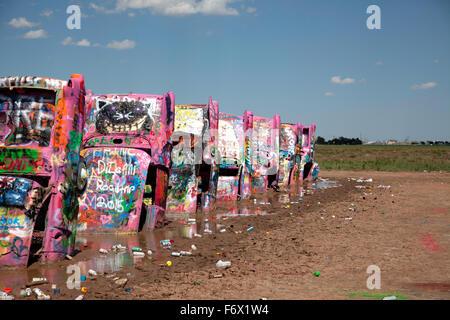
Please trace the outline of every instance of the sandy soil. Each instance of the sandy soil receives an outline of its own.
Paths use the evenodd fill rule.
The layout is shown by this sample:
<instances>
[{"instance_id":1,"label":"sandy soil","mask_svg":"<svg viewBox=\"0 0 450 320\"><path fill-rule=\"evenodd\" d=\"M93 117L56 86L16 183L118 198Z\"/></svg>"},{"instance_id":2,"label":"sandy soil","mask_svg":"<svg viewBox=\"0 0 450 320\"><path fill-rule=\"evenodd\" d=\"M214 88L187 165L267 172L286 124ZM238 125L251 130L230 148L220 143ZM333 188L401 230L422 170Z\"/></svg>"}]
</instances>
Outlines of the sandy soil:
<instances>
[{"instance_id":1,"label":"sandy soil","mask_svg":"<svg viewBox=\"0 0 450 320\"><path fill-rule=\"evenodd\" d=\"M405 173L324 171L320 173L320 177L339 181L343 186L315 191L311 194L305 194L302 201L298 201L298 192L270 192L257 198L271 205L241 201L238 207L260 208L276 215L255 216L223 219L219 213L228 211L225 207L212 214L211 221L223 225L216 227L227 231L204 234L202 238L175 238L173 251L188 250L194 243L198 249L191 256L171 257L171 250L161 249L155 258L146 258L135 266L124 267L120 271L89 278L81 284L89 289L84 299L335 299L381 299L381 295L396 295L400 298L415 299L450 299L450 173ZM369 275L366 271L369 265L377 265L381 270L381 289L370 290L365 286ZM96 250L83 250L70 261L59 262L58 267L63 274L68 265L100 255ZM63 276L58 285L62 293L52 295L52 299L74 299L81 292L66 288ZM215 265L219 259L231 261L231 268L217 269ZM127 278L128 282L120 287L113 282L114 277ZM166 236L168 231L177 229L175 222L163 228ZM45 292L51 293L51 283L38 286ZM350 178L372 178L373 182L358 182ZM290 204L278 201L283 197L287 198L290 193ZM174 263L169 267L164 264L168 259ZM320 271L320 276L314 277L314 271ZM389 189L376 187L390 185ZM253 230L247 231L253 225Z\"/></svg>"}]
</instances>

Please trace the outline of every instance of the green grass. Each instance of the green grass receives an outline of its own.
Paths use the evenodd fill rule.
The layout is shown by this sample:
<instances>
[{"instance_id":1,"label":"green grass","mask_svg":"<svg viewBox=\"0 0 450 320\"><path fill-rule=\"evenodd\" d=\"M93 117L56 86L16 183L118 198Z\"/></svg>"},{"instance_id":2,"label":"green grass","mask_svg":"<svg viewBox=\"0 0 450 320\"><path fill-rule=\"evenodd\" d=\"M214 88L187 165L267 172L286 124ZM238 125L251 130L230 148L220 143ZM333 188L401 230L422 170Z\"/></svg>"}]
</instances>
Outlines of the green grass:
<instances>
[{"instance_id":1,"label":"green grass","mask_svg":"<svg viewBox=\"0 0 450 320\"><path fill-rule=\"evenodd\" d=\"M450 172L450 146L348 146L316 145L315 157L315 161L319 163L321 169L330 170L364 170L387 171L395 172L402 171L445 171Z\"/></svg>"},{"instance_id":2,"label":"green grass","mask_svg":"<svg viewBox=\"0 0 450 320\"><path fill-rule=\"evenodd\" d=\"M362 298L360 297L367 298L381 300L385 297L395 296L397 300L406 300L409 298L408 297L400 295L400 294L396 292L386 293L375 293L371 294L365 293L362 294L354 292L350 292L348 295L352 298Z\"/></svg>"}]
</instances>

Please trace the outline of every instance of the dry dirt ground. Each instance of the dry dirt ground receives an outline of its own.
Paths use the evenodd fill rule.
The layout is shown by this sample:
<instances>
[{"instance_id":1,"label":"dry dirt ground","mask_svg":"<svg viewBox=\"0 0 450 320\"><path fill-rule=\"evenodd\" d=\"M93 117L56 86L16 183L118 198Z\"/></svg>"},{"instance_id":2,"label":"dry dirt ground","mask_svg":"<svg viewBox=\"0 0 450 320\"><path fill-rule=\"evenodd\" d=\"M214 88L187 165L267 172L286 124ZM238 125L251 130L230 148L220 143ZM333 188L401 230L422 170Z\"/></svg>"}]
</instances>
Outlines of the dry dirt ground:
<instances>
[{"instance_id":1,"label":"dry dirt ground","mask_svg":"<svg viewBox=\"0 0 450 320\"><path fill-rule=\"evenodd\" d=\"M223 208L213 213L209 221L222 224L217 229L225 228L226 232L216 232L193 238L179 237L174 239L174 251L187 250L194 243L198 249L190 256L171 257L171 250L160 249L157 257L148 258L134 266L127 266L116 272L90 277L81 284L89 289L84 299L315 299L380 299L385 295L396 295L398 299L450 299L450 172L412 173L322 171L319 177L337 181L343 186L319 190L303 195L303 200L299 202L298 193L291 194L289 203L280 203L280 199L290 192L267 191L266 200L260 194L256 205L251 201L240 201L237 207L251 206L253 210L259 208L275 215L255 216L223 219L219 213L227 210ZM366 285L369 265L377 265L381 271L381 288L369 290ZM83 250L70 261L59 262L58 267L63 274L68 265L100 255L97 250ZM66 278L61 277L58 285L62 293L52 295L52 299L74 299L81 292L67 289L64 283ZM219 259L231 261L231 267L224 270L215 267ZM116 277L127 278L128 282L120 287L113 282ZM161 239L177 224L171 223L163 228ZM50 283L39 286L45 292L52 292ZM355 178L372 178L374 182L357 182ZM169 259L173 264L169 267L164 264ZM314 271L319 271L321 276L314 276ZM261 200L271 205L258 204ZM377 188L381 185L391 188Z\"/></svg>"}]
</instances>

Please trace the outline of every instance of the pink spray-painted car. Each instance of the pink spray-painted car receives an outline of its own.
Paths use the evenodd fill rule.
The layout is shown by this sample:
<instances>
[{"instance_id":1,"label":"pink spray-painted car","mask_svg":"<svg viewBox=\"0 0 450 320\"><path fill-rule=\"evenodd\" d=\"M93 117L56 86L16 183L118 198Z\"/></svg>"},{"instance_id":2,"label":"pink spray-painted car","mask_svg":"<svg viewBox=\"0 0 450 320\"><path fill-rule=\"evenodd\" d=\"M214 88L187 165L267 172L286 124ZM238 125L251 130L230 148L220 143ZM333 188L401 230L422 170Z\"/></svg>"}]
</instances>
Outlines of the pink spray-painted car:
<instances>
[{"instance_id":1,"label":"pink spray-painted car","mask_svg":"<svg viewBox=\"0 0 450 320\"><path fill-rule=\"evenodd\" d=\"M218 175L217 150L218 110L218 101L213 101L210 96L208 105L179 105L175 106L175 114L174 131L172 137L174 144L172 151L172 166L170 171L169 188L167 198L167 213L195 213L197 209L197 204L199 200L202 202L202 211L210 210L214 205L216 195Z\"/></svg>"},{"instance_id":2,"label":"pink spray-painted car","mask_svg":"<svg viewBox=\"0 0 450 320\"><path fill-rule=\"evenodd\" d=\"M252 171L251 180L251 185L252 193L263 192L274 182L276 183L279 166L279 150L280 128L280 119L279 115L275 115L272 119L261 117L253 116L253 125L251 141L252 141L251 150Z\"/></svg>"},{"instance_id":3,"label":"pink spray-painted car","mask_svg":"<svg viewBox=\"0 0 450 320\"><path fill-rule=\"evenodd\" d=\"M0 266L25 267L38 257L44 262L53 261L74 253L78 205L77 197L84 191L85 181L82 177L83 162L78 159L81 141L85 91L83 75L73 74L68 81L39 77L14 77L0 78Z\"/></svg>"},{"instance_id":4,"label":"pink spray-painted car","mask_svg":"<svg viewBox=\"0 0 450 320\"><path fill-rule=\"evenodd\" d=\"M80 200L78 232L113 232L117 233L136 232L143 228L150 229L164 224L169 170L172 145L171 138L174 122L174 94L170 92L163 95L133 94L86 95L85 124L81 155L86 161L88 176L87 188Z\"/></svg>"},{"instance_id":5,"label":"pink spray-painted car","mask_svg":"<svg viewBox=\"0 0 450 320\"><path fill-rule=\"evenodd\" d=\"M320 169L319 164L314 161L315 139L316 124L311 124L311 126L307 127L300 124L301 144L301 160L299 170L300 168L300 180L316 180Z\"/></svg>"},{"instance_id":6,"label":"pink spray-painted car","mask_svg":"<svg viewBox=\"0 0 450 320\"><path fill-rule=\"evenodd\" d=\"M226 113L219 113L218 149L219 153L219 176L217 190L217 199L226 200L248 199L251 194L250 180L251 168L251 129L253 125L253 115L250 111L245 111L243 116L238 116Z\"/></svg>"}]
</instances>

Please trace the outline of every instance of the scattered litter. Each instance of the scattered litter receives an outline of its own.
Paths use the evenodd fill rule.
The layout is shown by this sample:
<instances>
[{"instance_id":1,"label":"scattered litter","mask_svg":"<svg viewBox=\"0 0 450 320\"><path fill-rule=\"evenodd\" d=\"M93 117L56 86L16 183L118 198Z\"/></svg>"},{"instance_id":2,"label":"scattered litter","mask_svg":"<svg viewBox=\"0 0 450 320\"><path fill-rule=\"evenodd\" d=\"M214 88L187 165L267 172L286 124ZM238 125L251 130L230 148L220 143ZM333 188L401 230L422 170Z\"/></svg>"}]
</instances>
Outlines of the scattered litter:
<instances>
[{"instance_id":1,"label":"scattered litter","mask_svg":"<svg viewBox=\"0 0 450 320\"><path fill-rule=\"evenodd\" d=\"M332 215L332 218L336 218L336 216L334 215Z\"/></svg>"},{"instance_id":2,"label":"scattered litter","mask_svg":"<svg viewBox=\"0 0 450 320\"><path fill-rule=\"evenodd\" d=\"M212 231L210 229L206 229L205 228L204 233L212 234Z\"/></svg>"},{"instance_id":3,"label":"scattered litter","mask_svg":"<svg viewBox=\"0 0 450 320\"><path fill-rule=\"evenodd\" d=\"M123 279L119 279L115 281L115 284L119 286L123 286L121 287L125 286L125 285L128 281L128 279L127 278L121 278Z\"/></svg>"},{"instance_id":4,"label":"scattered litter","mask_svg":"<svg viewBox=\"0 0 450 320\"><path fill-rule=\"evenodd\" d=\"M189 217L188 222L196 222L196 219L194 218L190 218Z\"/></svg>"},{"instance_id":5,"label":"scattered litter","mask_svg":"<svg viewBox=\"0 0 450 320\"><path fill-rule=\"evenodd\" d=\"M172 252L172 254L170 255L177 257L179 257L181 254L178 252Z\"/></svg>"},{"instance_id":6,"label":"scattered litter","mask_svg":"<svg viewBox=\"0 0 450 320\"><path fill-rule=\"evenodd\" d=\"M46 295L38 288L34 288L33 291L37 296L38 300L50 300L50 296Z\"/></svg>"},{"instance_id":7,"label":"scattered litter","mask_svg":"<svg viewBox=\"0 0 450 320\"><path fill-rule=\"evenodd\" d=\"M195 235L194 233L194 237L196 237L200 238L203 236L201 235L196 233Z\"/></svg>"},{"instance_id":8,"label":"scattered litter","mask_svg":"<svg viewBox=\"0 0 450 320\"><path fill-rule=\"evenodd\" d=\"M117 251L122 251L126 250L126 247L121 245L122 244L117 244L113 246L112 249L112 250Z\"/></svg>"},{"instance_id":9,"label":"scattered litter","mask_svg":"<svg viewBox=\"0 0 450 320\"><path fill-rule=\"evenodd\" d=\"M45 278L34 278L33 277L32 282L38 282L47 281L47 279Z\"/></svg>"},{"instance_id":10,"label":"scattered litter","mask_svg":"<svg viewBox=\"0 0 450 320\"><path fill-rule=\"evenodd\" d=\"M197 248L193 243L191 246L192 251L193 250L197 250Z\"/></svg>"},{"instance_id":11,"label":"scattered litter","mask_svg":"<svg viewBox=\"0 0 450 320\"><path fill-rule=\"evenodd\" d=\"M222 229L221 228L220 233L226 232L226 229Z\"/></svg>"},{"instance_id":12,"label":"scattered litter","mask_svg":"<svg viewBox=\"0 0 450 320\"><path fill-rule=\"evenodd\" d=\"M89 271L88 269L88 274L92 276L97 276L97 272L94 270L90 269Z\"/></svg>"},{"instance_id":13,"label":"scattered litter","mask_svg":"<svg viewBox=\"0 0 450 320\"><path fill-rule=\"evenodd\" d=\"M169 249L173 248L172 247L173 240L165 239L167 240L161 240L161 244L164 248Z\"/></svg>"},{"instance_id":14,"label":"scattered litter","mask_svg":"<svg viewBox=\"0 0 450 320\"><path fill-rule=\"evenodd\" d=\"M192 284L195 285L200 285L200 282L198 281L196 281Z\"/></svg>"},{"instance_id":15,"label":"scattered litter","mask_svg":"<svg viewBox=\"0 0 450 320\"><path fill-rule=\"evenodd\" d=\"M383 300L397 300L396 297L397 296L389 296L387 297L383 297L382 301Z\"/></svg>"},{"instance_id":16,"label":"scattered litter","mask_svg":"<svg viewBox=\"0 0 450 320\"><path fill-rule=\"evenodd\" d=\"M384 189L389 189L392 187L389 185L380 185L378 186L377 187L377 188Z\"/></svg>"},{"instance_id":17,"label":"scattered litter","mask_svg":"<svg viewBox=\"0 0 450 320\"><path fill-rule=\"evenodd\" d=\"M133 256L138 257L144 257L145 255L145 253L144 252L134 251L133 252Z\"/></svg>"},{"instance_id":18,"label":"scattered litter","mask_svg":"<svg viewBox=\"0 0 450 320\"><path fill-rule=\"evenodd\" d=\"M0 292L0 300L14 300L14 296L7 294L9 293L4 292Z\"/></svg>"},{"instance_id":19,"label":"scattered litter","mask_svg":"<svg viewBox=\"0 0 450 320\"><path fill-rule=\"evenodd\" d=\"M384 215L387 213L384 211L381 213Z\"/></svg>"},{"instance_id":20,"label":"scattered litter","mask_svg":"<svg viewBox=\"0 0 450 320\"><path fill-rule=\"evenodd\" d=\"M365 180L360 178L361 179L359 179L355 181L359 183L364 182L373 182L373 179L371 178Z\"/></svg>"},{"instance_id":21,"label":"scattered litter","mask_svg":"<svg viewBox=\"0 0 450 320\"><path fill-rule=\"evenodd\" d=\"M355 188L362 189L367 187L360 185L356 185Z\"/></svg>"},{"instance_id":22,"label":"scattered litter","mask_svg":"<svg viewBox=\"0 0 450 320\"><path fill-rule=\"evenodd\" d=\"M107 254L108 252L106 249L102 248L101 249L100 247L99 252L103 254Z\"/></svg>"},{"instance_id":23,"label":"scattered litter","mask_svg":"<svg viewBox=\"0 0 450 320\"><path fill-rule=\"evenodd\" d=\"M170 267L172 264L172 262L171 261L167 261L166 264L166 265Z\"/></svg>"},{"instance_id":24,"label":"scattered litter","mask_svg":"<svg viewBox=\"0 0 450 320\"><path fill-rule=\"evenodd\" d=\"M147 253L148 255L152 255L152 251L150 250L148 250Z\"/></svg>"},{"instance_id":25,"label":"scattered litter","mask_svg":"<svg viewBox=\"0 0 450 320\"><path fill-rule=\"evenodd\" d=\"M141 248L137 247L132 247L132 251L135 252L135 251L138 252L142 252L143 250Z\"/></svg>"},{"instance_id":26,"label":"scattered litter","mask_svg":"<svg viewBox=\"0 0 450 320\"><path fill-rule=\"evenodd\" d=\"M224 267L227 268L225 267L229 267L231 266L231 262L229 261L224 261L220 260L216 263L216 267L220 268Z\"/></svg>"},{"instance_id":27,"label":"scattered litter","mask_svg":"<svg viewBox=\"0 0 450 320\"><path fill-rule=\"evenodd\" d=\"M87 287L82 287L81 290L82 293L86 293L88 291Z\"/></svg>"},{"instance_id":28,"label":"scattered litter","mask_svg":"<svg viewBox=\"0 0 450 320\"><path fill-rule=\"evenodd\" d=\"M56 294L60 293L60 289L55 289L57 288L53 289L53 293Z\"/></svg>"},{"instance_id":29,"label":"scattered litter","mask_svg":"<svg viewBox=\"0 0 450 320\"><path fill-rule=\"evenodd\" d=\"M253 225L252 227L248 228L247 231L250 231L254 229Z\"/></svg>"},{"instance_id":30,"label":"scattered litter","mask_svg":"<svg viewBox=\"0 0 450 320\"><path fill-rule=\"evenodd\" d=\"M65 258L69 260L72 260L74 258L69 255L66 255Z\"/></svg>"},{"instance_id":31,"label":"scattered litter","mask_svg":"<svg viewBox=\"0 0 450 320\"><path fill-rule=\"evenodd\" d=\"M268 299L263 297L261 298L259 299L261 300L266 300Z\"/></svg>"},{"instance_id":32,"label":"scattered litter","mask_svg":"<svg viewBox=\"0 0 450 320\"><path fill-rule=\"evenodd\" d=\"M129 287L124 290L127 292L131 292L131 287L130 289Z\"/></svg>"},{"instance_id":33,"label":"scattered litter","mask_svg":"<svg viewBox=\"0 0 450 320\"><path fill-rule=\"evenodd\" d=\"M353 219L350 217L346 217L345 220L351 221Z\"/></svg>"},{"instance_id":34,"label":"scattered litter","mask_svg":"<svg viewBox=\"0 0 450 320\"><path fill-rule=\"evenodd\" d=\"M79 295L79 296L74 299L76 300L83 300L84 296L85 295Z\"/></svg>"},{"instance_id":35,"label":"scattered litter","mask_svg":"<svg viewBox=\"0 0 450 320\"><path fill-rule=\"evenodd\" d=\"M213 276L215 278L221 278L224 276L222 274L218 274Z\"/></svg>"},{"instance_id":36,"label":"scattered litter","mask_svg":"<svg viewBox=\"0 0 450 320\"><path fill-rule=\"evenodd\" d=\"M85 275L81 275L80 278L81 281L86 281L86 276Z\"/></svg>"},{"instance_id":37,"label":"scattered litter","mask_svg":"<svg viewBox=\"0 0 450 320\"><path fill-rule=\"evenodd\" d=\"M319 277L320 276L320 272L319 271L315 271L314 274L315 277Z\"/></svg>"},{"instance_id":38,"label":"scattered litter","mask_svg":"<svg viewBox=\"0 0 450 320\"><path fill-rule=\"evenodd\" d=\"M192 252L186 251L180 251L180 254L183 255L192 255Z\"/></svg>"}]
</instances>

